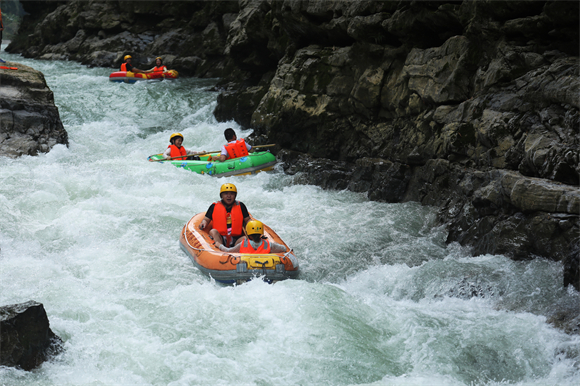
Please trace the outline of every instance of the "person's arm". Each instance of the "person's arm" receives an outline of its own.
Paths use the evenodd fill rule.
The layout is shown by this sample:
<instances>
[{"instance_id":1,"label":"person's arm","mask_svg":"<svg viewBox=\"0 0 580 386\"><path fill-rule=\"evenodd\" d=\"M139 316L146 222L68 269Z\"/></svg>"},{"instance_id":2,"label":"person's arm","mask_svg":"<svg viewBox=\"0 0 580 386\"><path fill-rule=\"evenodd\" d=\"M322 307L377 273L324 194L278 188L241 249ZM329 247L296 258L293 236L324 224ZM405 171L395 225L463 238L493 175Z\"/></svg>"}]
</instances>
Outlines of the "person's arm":
<instances>
[{"instance_id":1,"label":"person's arm","mask_svg":"<svg viewBox=\"0 0 580 386\"><path fill-rule=\"evenodd\" d=\"M247 224L251 219L248 211L247 208L244 203L240 201L239 203L243 218L243 225L244 229Z\"/></svg>"},{"instance_id":2,"label":"person's arm","mask_svg":"<svg viewBox=\"0 0 580 386\"><path fill-rule=\"evenodd\" d=\"M221 161L219 162L223 162L227 159L228 155L227 151L225 147L226 146L222 146L219 160Z\"/></svg>"},{"instance_id":3,"label":"person's arm","mask_svg":"<svg viewBox=\"0 0 580 386\"><path fill-rule=\"evenodd\" d=\"M204 219L200 222L199 229L203 230L209 223L212 220L213 216L213 212L215 205L215 203L212 203L206 212Z\"/></svg>"},{"instance_id":4,"label":"person's arm","mask_svg":"<svg viewBox=\"0 0 580 386\"><path fill-rule=\"evenodd\" d=\"M168 147L163 154L164 159L171 158L171 148Z\"/></svg>"},{"instance_id":5,"label":"person's arm","mask_svg":"<svg viewBox=\"0 0 580 386\"><path fill-rule=\"evenodd\" d=\"M239 252L240 250L241 243L238 244L233 246L234 247L228 248L226 247L222 244L219 245L219 249L224 252L232 253Z\"/></svg>"},{"instance_id":6,"label":"person's arm","mask_svg":"<svg viewBox=\"0 0 580 386\"><path fill-rule=\"evenodd\" d=\"M249 153L252 153L254 151L252 146L247 143L246 142L246 147Z\"/></svg>"},{"instance_id":7,"label":"person's arm","mask_svg":"<svg viewBox=\"0 0 580 386\"><path fill-rule=\"evenodd\" d=\"M199 226L200 231L201 230L205 229L211 220L210 218L206 217L204 217L204 218L201 222Z\"/></svg>"},{"instance_id":8,"label":"person's arm","mask_svg":"<svg viewBox=\"0 0 580 386\"><path fill-rule=\"evenodd\" d=\"M200 152L186 149L186 154L189 155L196 155L206 153L206 151L202 151Z\"/></svg>"},{"instance_id":9,"label":"person's arm","mask_svg":"<svg viewBox=\"0 0 580 386\"><path fill-rule=\"evenodd\" d=\"M287 250L285 246L284 245L272 242L270 242L270 252L273 253L280 253L287 252Z\"/></svg>"}]
</instances>

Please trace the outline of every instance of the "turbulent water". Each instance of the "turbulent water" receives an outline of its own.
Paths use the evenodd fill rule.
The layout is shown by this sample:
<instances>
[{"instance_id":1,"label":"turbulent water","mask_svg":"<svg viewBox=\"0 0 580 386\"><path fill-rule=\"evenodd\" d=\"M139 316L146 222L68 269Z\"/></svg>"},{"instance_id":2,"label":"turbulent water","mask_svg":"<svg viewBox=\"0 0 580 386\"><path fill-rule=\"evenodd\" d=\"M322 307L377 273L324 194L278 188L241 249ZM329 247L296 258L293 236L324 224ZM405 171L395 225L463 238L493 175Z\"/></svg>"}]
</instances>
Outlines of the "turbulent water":
<instances>
[{"instance_id":1,"label":"turbulent water","mask_svg":"<svg viewBox=\"0 0 580 386\"><path fill-rule=\"evenodd\" d=\"M212 115L217 95L209 90L216 80L183 79L155 83L119 84L108 82L109 69L90 69L74 63L33 61L2 52L2 58L26 64L44 73L69 136L70 147L58 145L48 154L11 159L0 157L0 306L34 300L44 304L53 331L65 341L63 353L31 372L0 366L0 385L496 385L580 385L580 339L552 327L547 321L554 305L578 301L578 293L562 287L562 265L542 260L514 262L501 255L472 256L458 245L445 245L445 230L434 226L434 209L412 203L394 204L370 202L365 195L344 191L328 191L302 184L278 170L253 176L220 178L198 175L170 165L146 162L147 156L165 150L171 132L182 132L186 148L210 151L221 148L224 128L233 127L242 137L251 134L232 122L218 124ZM179 231L191 216L207 209L225 182L236 183L239 197L254 216L271 226L295 250L301 265L300 278L270 285L258 280L235 287L220 286L201 274L178 246Z\"/></svg>"}]
</instances>

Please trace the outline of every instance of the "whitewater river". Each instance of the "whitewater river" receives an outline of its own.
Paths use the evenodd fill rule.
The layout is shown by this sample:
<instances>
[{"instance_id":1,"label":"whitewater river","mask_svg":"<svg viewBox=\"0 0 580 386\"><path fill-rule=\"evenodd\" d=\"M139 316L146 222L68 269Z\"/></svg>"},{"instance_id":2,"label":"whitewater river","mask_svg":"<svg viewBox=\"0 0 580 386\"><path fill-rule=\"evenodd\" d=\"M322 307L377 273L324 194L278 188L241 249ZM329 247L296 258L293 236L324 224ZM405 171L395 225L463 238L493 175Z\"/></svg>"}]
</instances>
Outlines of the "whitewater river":
<instances>
[{"instance_id":1,"label":"whitewater river","mask_svg":"<svg viewBox=\"0 0 580 386\"><path fill-rule=\"evenodd\" d=\"M44 73L69 136L70 147L58 145L48 154L11 159L0 157L0 306L34 300L44 304L53 331L64 340L64 352L32 373L0 366L0 385L451 385L580 385L580 337L567 335L546 322L554 304L578 301L578 292L562 288L562 265L542 260L514 262L501 255L470 256L466 248L445 244L446 230L434 226L434 209L413 203L395 204L371 202L362 194L301 185L280 170L253 176L220 178L198 175L170 165L146 162L147 156L165 150L171 132L182 132L186 148L210 151L221 148L224 128L232 127L243 137L250 135L233 122L218 123L213 116L217 94L208 90L217 80L188 79L131 85L108 82L109 69L90 69L71 62L32 61L2 52L1 57L34 67ZM295 250L301 265L301 277L271 285L257 280L233 288L217 285L201 274L178 246L179 231L191 216L207 209L225 182L233 182L252 215L270 225Z\"/></svg>"}]
</instances>

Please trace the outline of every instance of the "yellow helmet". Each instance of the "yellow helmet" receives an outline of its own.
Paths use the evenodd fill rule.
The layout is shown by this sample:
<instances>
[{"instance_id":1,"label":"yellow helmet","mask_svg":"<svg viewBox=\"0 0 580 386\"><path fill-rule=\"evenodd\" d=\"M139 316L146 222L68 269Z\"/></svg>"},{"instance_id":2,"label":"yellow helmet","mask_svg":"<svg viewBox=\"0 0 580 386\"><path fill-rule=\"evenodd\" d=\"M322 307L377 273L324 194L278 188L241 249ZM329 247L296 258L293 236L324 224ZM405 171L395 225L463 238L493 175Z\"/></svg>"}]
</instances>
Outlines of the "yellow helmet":
<instances>
[{"instance_id":1,"label":"yellow helmet","mask_svg":"<svg viewBox=\"0 0 580 386\"><path fill-rule=\"evenodd\" d=\"M182 139L184 138L182 134L177 132L170 135L170 143L172 142L173 138L177 137L181 137Z\"/></svg>"},{"instance_id":2,"label":"yellow helmet","mask_svg":"<svg viewBox=\"0 0 580 386\"><path fill-rule=\"evenodd\" d=\"M156 57L155 60L160 59L158 60L162 60L162 58L160 57Z\"/></svg>"},{"instance_id":3,"label":"yellow helmet","mask_svg":"<svg viewBox=\"0 0 580 386\"><path fill-rule=\"evenodd\" d=\"M124 60L127 60L128 59L133 57L130 55L126 55L124 58Z\"/></svg>"},{"instance_id":4,"label":"yellow helmet","mask_svg":"<svg viewBox=\"0 0 580 386\"><path fill-rule=\"evenodd\" d=\"M220 189L220 197L223 192L233 192L237 194L237 189L235 185L230 183L225 183L227 184L223 184Z\"/></svg>"},{"instance_id":5,"label":"yellow helmet","mask_svg":"<svg viewBox=\"0 0 580 386\"><path fill-rule=\"evenodd\" d=\"M262 222L256 220L252 220L247 223L246 228L246 232L248 236L255 234L258 234L263 235L264 233L263 226Z\"/></svg>"}]
</instances>

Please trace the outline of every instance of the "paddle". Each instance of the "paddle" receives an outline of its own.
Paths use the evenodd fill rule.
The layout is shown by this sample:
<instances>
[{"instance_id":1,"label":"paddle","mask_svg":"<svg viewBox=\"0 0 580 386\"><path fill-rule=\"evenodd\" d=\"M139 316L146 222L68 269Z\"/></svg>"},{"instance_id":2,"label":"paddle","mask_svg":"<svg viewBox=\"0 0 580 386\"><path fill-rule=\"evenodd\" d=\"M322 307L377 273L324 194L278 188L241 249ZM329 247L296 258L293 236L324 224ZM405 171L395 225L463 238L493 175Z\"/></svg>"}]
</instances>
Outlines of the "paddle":
<instances>
[{"instance_id":1,"label":"paddle","mask_svg":"<svg viewBox=\"0 0 580 386\"><path fill-rule=\"evenodd\" d=\"M159 159L149 159L150 162L158 162L167 161L175 159L180 159L184 157L185 156L178 156L176 157L165 158ZM261 145L253 146L252 149L259 148L263 148L276 146L276 144L270 144L266 145ZM200 156L198 155L203 155L221 152L221 150L217 150L219 151L214 151L204 152L196 154L194 155Z\"/></svg>"}]
</instances>

